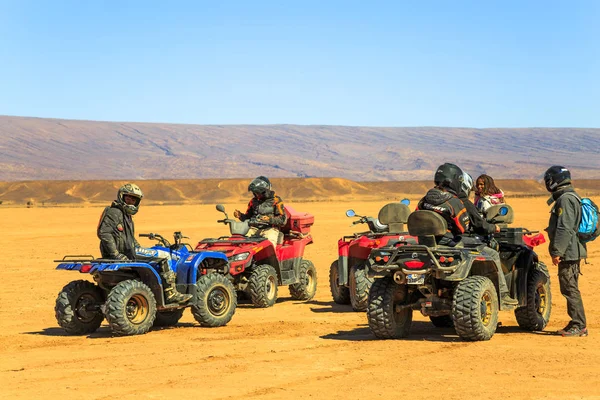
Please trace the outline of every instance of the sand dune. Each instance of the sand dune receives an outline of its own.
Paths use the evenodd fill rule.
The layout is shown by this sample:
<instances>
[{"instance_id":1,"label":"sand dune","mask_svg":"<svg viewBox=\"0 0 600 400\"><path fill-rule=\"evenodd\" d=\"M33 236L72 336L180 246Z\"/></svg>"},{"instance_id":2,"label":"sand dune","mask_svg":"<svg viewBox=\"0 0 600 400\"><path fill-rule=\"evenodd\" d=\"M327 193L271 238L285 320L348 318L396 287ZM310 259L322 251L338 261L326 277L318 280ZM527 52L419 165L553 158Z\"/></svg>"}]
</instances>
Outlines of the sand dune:
<instances>
[{"instance_id":1,"label":"sand dune","mask_svg":"<svg viewBox=\"0 0 600 400\"><path fill-rule=\"evenodd\" d=\"M404 197L415 198L423 195L432 185L431 181L367 182L357 182L340 178L274 178L273 182L274 190L287 201L327 201L380 200L398 200ZM0 199L3 205L25 205L28 201L37 206L70 205L90 205L105 204L114 199L118 187L127 181L27 181L23 182L0 182ZM144 204L209 204L246 201L248 197L247 188L250 179L168 180L143 180L135 181L145 193ZM547 193L540 182L533 180L499 180L498 184L505 192L507 197L546 196ZM600 180L580 180L575 182L580 194L591 196L600 194Z\"/></svg>"}]
</instances>

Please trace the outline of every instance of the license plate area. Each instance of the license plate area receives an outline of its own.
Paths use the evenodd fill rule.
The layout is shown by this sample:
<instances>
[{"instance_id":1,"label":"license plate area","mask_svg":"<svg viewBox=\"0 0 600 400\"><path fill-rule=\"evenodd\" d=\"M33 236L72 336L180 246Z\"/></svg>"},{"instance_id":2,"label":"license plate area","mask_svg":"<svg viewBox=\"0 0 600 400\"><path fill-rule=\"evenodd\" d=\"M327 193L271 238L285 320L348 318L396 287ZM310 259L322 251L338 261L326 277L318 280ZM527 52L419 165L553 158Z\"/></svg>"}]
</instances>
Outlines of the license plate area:
<instances>
[{"instance_id":1,"label":"license plate area","mask_svg":"<svg viewBox=\"0 0 600 400\"><path fill-rule=\"evenodd\" d=\"M424 284L425 278L425 274L413 273L411 273L406 275L406 283L409 284L415 285Z\"/></svg>"}]
</instances>

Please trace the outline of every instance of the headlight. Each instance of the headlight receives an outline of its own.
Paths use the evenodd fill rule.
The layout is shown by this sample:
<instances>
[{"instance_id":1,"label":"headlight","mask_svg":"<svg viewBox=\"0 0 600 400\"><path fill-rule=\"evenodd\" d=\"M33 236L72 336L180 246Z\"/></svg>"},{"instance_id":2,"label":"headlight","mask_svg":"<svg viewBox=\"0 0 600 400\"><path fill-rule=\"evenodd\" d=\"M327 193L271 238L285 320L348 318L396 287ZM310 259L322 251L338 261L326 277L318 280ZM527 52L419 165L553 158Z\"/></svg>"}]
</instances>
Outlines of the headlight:
<instances>
[{"instance_id":1,"label":"headlight","mask_svg":"<svg viewBox=\"0 0 600 400\"><path fill-rule=\"evenodd\" d=\"M228 257L229 261L241 261L245 260L249 257L250 253L249 252L245 252L233 256L229 258Z\"/></svg>"}]
</instances>

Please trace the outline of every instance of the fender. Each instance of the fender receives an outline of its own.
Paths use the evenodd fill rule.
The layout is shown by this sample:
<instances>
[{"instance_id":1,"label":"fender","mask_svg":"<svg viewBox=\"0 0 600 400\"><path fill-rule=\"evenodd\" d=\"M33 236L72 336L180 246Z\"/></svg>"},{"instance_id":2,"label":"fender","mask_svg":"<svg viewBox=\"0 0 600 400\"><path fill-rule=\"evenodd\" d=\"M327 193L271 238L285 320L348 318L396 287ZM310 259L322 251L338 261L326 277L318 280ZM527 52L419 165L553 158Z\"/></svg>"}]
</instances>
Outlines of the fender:
<instances>
[{"instance_id":1,"label":"fender","mask_svg":"<svg viewBox=\"0 0 600 400\"><path fill-rule=\"evenodd\" d=\"M198 278L198 270L200 265L207 259L216 259L224 261L227 266L224 273L228 273L228 260L225 254L219 252L207 251L203 251L196 253L191 253L178 264L177 273L177 284L190 284L195 285Z\"/></svg>"},{"instance_id":2,"label":"fender","mask_svg":"<svg viewBox=\"0 0 600 400\"><path fill-rule=\"evenodd\" d=\"M475 275L488 276L494 283L498 290L497 273L496 267L493 260L482 254L476 253L478 254L467 254L464 263L456 269L454 273L443 278L448 281L461 281L471 275Z\"/></svg>"}]
</instances>

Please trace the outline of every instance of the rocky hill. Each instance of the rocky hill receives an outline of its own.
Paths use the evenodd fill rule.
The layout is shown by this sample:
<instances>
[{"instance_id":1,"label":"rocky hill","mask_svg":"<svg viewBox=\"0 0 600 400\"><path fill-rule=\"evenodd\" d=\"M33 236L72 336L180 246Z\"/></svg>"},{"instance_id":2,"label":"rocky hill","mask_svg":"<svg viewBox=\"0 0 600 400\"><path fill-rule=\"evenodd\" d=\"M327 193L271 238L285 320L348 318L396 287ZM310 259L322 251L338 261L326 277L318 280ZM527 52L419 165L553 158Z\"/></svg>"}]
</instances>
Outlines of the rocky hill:
<instances>
[{"instance_id":1,"label":"rocky hill","mask_svg":"<svg viewBox=\"0 0 600 400\"><path fill-rule=\"evenodd\" d=\"M579 179L600 177L600 129L551 128L491 129L421 127L409 128L276 125L251 126L247 125L190 125L82 121L0 116L0 181L46 180L143 179L174 179L245 178L261 175L273 177L338 177L355 181L384 181L429 180L438 164L448 161L457 163L473 175L485 172L496 178L511 179L539 179L546 168L554 163L569 166Z\"/></svg>"}]
</instances>

